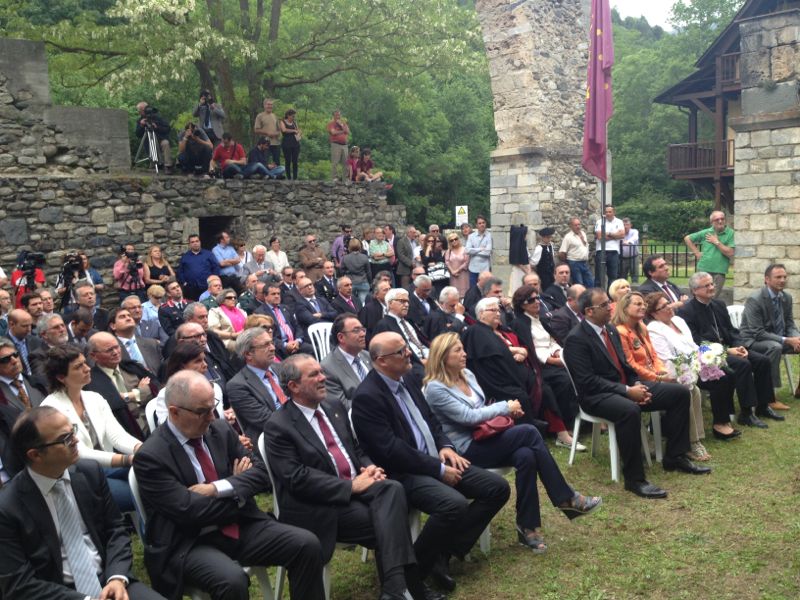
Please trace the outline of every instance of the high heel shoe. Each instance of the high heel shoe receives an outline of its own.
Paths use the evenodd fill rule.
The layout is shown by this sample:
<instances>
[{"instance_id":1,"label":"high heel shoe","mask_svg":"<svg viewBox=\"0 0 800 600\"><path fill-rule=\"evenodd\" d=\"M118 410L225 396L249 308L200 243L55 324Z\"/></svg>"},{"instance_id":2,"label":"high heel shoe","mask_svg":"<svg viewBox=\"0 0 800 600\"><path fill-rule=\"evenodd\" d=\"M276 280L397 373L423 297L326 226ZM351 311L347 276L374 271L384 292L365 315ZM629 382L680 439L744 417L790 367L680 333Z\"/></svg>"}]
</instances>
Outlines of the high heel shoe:
<instances>
[{"instance_id":1,"label":"high heel shoe","mask_svg":"<svg viewBox=\"0 0 800 600\"><path fill-rule=\"evenodd\" d=\"M535 554L542 554L546 552L547 546L539 532L522 529L518 525L516 529L518 537L518 540L520 544L527 547Z\"/></svg>"},{"instance_id":2,"label":"high heel shoe","mask_svg":"<svg viewBox=\"0 0 800 600\"><path fill-rule=\"evenodd\" d=\"M568 505L559 507L565 515L571 520L583 515L589 514L602 505L602 497L584 496L576 492Z\"/></svg>"},{"instance_id":3,"label":"high heel shoe","mask_svg":"<svg viewBox=\"0 0 800 600\"><path fill-rule=\"evenodd\" d=\"M712 429L712 433L715 438L720 440L727 441L734 439L742 435L740 430L733 429L731 433L725 434L715 429Z\"/></svg>"}]
</instances>

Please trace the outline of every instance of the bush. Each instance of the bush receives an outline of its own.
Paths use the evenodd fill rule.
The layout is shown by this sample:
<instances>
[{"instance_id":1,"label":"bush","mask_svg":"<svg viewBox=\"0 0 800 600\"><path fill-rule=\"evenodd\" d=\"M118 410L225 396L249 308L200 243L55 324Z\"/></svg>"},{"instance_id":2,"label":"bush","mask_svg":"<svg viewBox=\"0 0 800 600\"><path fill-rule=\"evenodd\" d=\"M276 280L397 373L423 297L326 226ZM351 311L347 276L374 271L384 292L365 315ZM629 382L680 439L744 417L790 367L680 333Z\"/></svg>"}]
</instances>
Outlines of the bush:
<instances>
[{"instance_id":1,"label":"bush","mask_svg":"<svg viewBox=\"0 0 800 600\"><path fill-rule=\"evenodd\" d=\"M627 217L631 219L634 228L639 230L641 237L647 224L647 238L668 242L680 243L685 235L699 230L709 226L708 216L713 209L713 200L676 200L655 196L647 198L638 198L618 205L616 212L619 218Z\"/></svg>"}]
</instances>

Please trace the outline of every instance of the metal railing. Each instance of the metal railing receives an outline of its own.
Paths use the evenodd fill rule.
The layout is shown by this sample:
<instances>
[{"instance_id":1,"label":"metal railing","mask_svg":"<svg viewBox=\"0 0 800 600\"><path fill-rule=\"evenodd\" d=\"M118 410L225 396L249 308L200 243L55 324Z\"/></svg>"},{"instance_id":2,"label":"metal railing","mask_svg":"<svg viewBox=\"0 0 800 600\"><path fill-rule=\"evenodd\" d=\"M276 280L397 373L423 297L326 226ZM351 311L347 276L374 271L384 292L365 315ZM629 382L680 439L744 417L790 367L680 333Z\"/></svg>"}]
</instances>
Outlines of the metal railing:
<instances>
[{"instance_id":1,"label":"metal railing","mask_svg":"<svg viewBox=\"0 0 800 600\"><path fill-rule=\"evenodd\" d=\"M646 278L643 268L643 263L648 256L656 254L663 255L670 267L671 274L670 278L687 278L694 274L696 270L697 260L684 244L657 242L646 240L636 246L638 251L637 261L639 266L638 271L640 282Z\"/></svg>"}]
</instances>

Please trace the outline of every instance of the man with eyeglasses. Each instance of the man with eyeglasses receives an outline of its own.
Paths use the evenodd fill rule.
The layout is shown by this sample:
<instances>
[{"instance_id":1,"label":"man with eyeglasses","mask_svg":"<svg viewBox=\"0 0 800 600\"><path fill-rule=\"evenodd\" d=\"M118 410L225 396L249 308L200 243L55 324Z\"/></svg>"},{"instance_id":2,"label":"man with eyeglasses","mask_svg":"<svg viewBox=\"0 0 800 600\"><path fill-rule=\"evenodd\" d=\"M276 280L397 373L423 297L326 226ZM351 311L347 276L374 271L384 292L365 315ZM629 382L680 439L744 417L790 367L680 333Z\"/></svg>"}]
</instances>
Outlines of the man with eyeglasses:
<instances>
[{"instance_id":1,"label":"man with eyeglasses","mask_svg":"<svg viewBox=\"0 0 800 600\"><path fill-rule=\"evenodd\" d=\"M465 327L465 308L459 299L459 292L457 288L453 286L447 286L441 290L439 297L439 310L432 313L425 326L424 333L428 339L432 341L438 335L451 331L461 333Z\"/></svg>"},{"instance_id":2,"label":"man with eyeglasses","mask_svg":"<svg viewBox=\"0 0 800 600\"><path fill-rule=\"evenodd\" d=\"M712 469L697 466L685 456L689 449L689 389L679 384L647 381L642 382L627 361L616 329L608 325L611 314L609 298L603 289L591 288L582 293L577 304L584 319L565 339L564 358L578 392L580 406L587 413L611 421L615 426L625 485L625 489L641 497L651 499L667 497L666 491L651 483L645 477L640 432L642 411L662 411L661 421L667 443L662 465L665 471L679 471L691 474L708 474Z\"/></svg>"},{"instance_id":3,"label":"man with eyeglasses","mask_svg":"<svg viewBox=\"0 0 800 600\"><path fill-rule=\"evenodd\" d=\"M722 344L727 347L727 365L733 374L741 411L737 419L740 424L764 429L769 427L760 418L782 421L786 418L774 411L771 405L775 402L775 394L772 382L771 364L768 357L754 350L745 348L744 341L739 330L733 326L725 304L715 297L715 284L711 275L703 272L697 272L690 279L689 284L694 297L676 314L686 321L695 343L714 342Z\"/></svg>"},{"instance_id":4,"label":"man with eyeglasses","mask_svg":"<svg viewBox=\"0 0 800 600\"><path fill-rule=\"evenodd\" d=\"M305 245L299 252L299 256L300 262L307 275L311 280L313 284L322 277L324 263L327 260L325 254L318 245L318 240L316 235L307 235L305 241Z\"/></svg>"},{"instance_id":5,"label":"man with eyeglasses","mask_svg":"<svg viewBox=\"0 0 800 600\"><path fill-rule=\"evenodd\" d=\"M429 408L422 393L421 382L408 375L412 368L410 349L406 341L398 333L384 332L375 336L368 347L374 368L354 392L352 420L359 441L370 458L385 469L389 477L403 484L409 505L430 515L413 547L422 578L432 575L437 585L451 592L457 585L447 570L450 556L465 557L493 517L504 505L510 494L509 485L503 477L473 466L456 452L452 443L442 430L441 425Z\"/></svg>"},{"instance_id":6,"label":"man with eyeglasses","mask_svg":"<svg viewBox=\"0 0 800 600\"><path fill-rule=\"evenodd\" d=\"M372 363L366 348L366 329L353 313L342 313L334 321L331 333L331 342L333 349L321 362L322 368L327 378L325 382L327 393L326 400L340 402L349 411L351 407L353 394L372 367Z\"/></svg>"},{"instance_id":7,"label":"man with eyeglasses","mask_svg":"<svg viewBox=\"0 0 800 600\"><path fill-rule=\"evenodd\" d=\"M43 394L23 372L21 356L14 343L5 338L0 338L0 404L14 409L18 413L39 405L43 398Z\"/></svg>"},{"instance_id":8,"label":"man with eyeglasses","mask_svg":"<svg viewBox=\"0 0 800 600\"><path fill-rule=\"evenodd\" d=\"M9 599L45 598L59 600L78 598L105 598L109 600L166 600L133 576L131 543L123 518L111 496L103 471L95 461L79 459L76 427L61 412L51 407L38 407L25 414L15 425L11 435L11 444L16 454L24 459L25 467L0 492L0 528L3 532L3 550L0 554L0 594Z\"/></svg>"},{"instance_id":9,"label":"man with eyeglasses","mask_svg":"<svg viewBox=\"0 0 800 600\"><path fill-rule=\"evenodd\" d=\"M711 227L699 231L684 237L685 244L694 255L698 261L696 268L697 272L707 272L713 276L716 292L715 297L719 296L724 286L727 272L730 266L730 261L735 255L734 230L727 226L725 214L721 211L713 211L709 217Z\"/></svg>"},{"instance_id":10,"label":"man with eyeglasses","mask_svg":"<svg viewBox=\"0 0 800 600\"><path fill-rule=\"evenodd\" d=\"M248 600L249 578L241 567L281 565L288 568L291 597L306 600L323 600L325 595L322 577L323 564L320 543L314 535L303 529L280 523L271 514L261 511L256 504L255 496L269 489L269 480L263 461L240 443L238 435L225 420L214 417L215 398L212 386L200 373L180 370L167 383L165 395L169 418L142 446L137 454L134 468L148 520L145 562L155 589L178 599L188 585L208 593L213 600Z\"/></svg>"},{"instance_id":11,"label":"man with eyeglasses","mask_svg":"<svg viewBox=\"0 0 800 600\"><path fill-rule=\"evenodd\" d=\"M168 341L169 337L164 330L158 319L152 320L143 320L143 306L141 300L136 296L128 296L121 302L121 307L127 310L134 321L135 327L134 331L136 336L150 340L154 340L156 344L156 349L159 355L164 344Z\"/></svg>"},{"instance_id":12,"label":"man with eyeglasses","mask_svg":"<svg viewBox=\"0 0 800 600\"><path fill-rule=\"evenodd\" d=\"M387 309L387 314L377 324L375 328L375 335L384 332L392 332L401 336L406 342L411 352L412 372L421 382L424 377L424 368L429 352L429 341L414 324L407 319L409 308L409 296L408 291L402 288L395 288L388 291L385 298Z\"/></svg>"},{"instance_id":13,"label":"man with eyeglasses","mask_svg":"<svg viewBox=\"0 0 800 600\"><path fill-rule=\"evenodd\" d=\"M316 289L314 283L308 278L303 278L298 281L298 288L301 298L295 306L295 314L297 321L302 328L306 330L313 324L323 322L332 322L336 317L337 313L325 298L316 295Z\"/></svg>"},{"instance_id":14,"label":"man with eyeglasses","mask_svg":"<svg viewBox=\"0 0 800 600\"><path fill-rule=\"evenodd\" d=\"M32 318L28 312L21 309L14 309L9 313L7 337L14 345L19 353L22 366L23 373L28 376L32 374L29 357L29 354L42 346L42 341L36 336L32 335Z\"/></svg>"}]
</instances>

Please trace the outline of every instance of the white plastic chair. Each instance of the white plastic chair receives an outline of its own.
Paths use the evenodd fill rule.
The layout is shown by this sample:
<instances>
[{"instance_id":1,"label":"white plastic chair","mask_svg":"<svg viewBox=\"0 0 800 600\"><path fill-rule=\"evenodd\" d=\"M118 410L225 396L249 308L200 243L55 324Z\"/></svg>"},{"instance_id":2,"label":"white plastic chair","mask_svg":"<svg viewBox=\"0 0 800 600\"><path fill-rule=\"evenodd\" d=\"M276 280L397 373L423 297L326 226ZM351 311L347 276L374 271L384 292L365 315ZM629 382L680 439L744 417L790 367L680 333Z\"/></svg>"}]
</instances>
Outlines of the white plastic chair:
<instances>
[{"instance_id":1,"label":"white plastic chair","mask_svg":"<svg viewBox=\"0 0 800 600\"><path fill-rule=\"evenodd\" d=\"M333 325L331 322L320 322L309 325L307 332L310 338L317 360L321 361L330 353L330 336Z\"/></svg>"},{"instance_id":2,"label":"white plastic chair","mask_svg":"<svg viewBox=\"0 0 800 600\"><path fill-rule=\"evenodd\" d=\"M252 574L256 577L263 594L263 600L276 600L273 591L272 586L266 568L262 566L243 567L244 572L249 576ZM145 533L146 529L146 515L140 493L135 473L133 468L129 469L128 481L130 486L139 523L141 524L141 533ZM210 595L200 590L186 586L184 590L185 594L190 596L192 600L211 600ZM140 536L144 542L144 537Z\"/></svg>"},{"instance_id":3,"label":"white plastic chair","mask_svg":"<svg viewBox=\"0 0 800 600\"><path fill-rule=\"evenodd\" d=\"M744 309L744 305L735 304L727 307L729 317L733 326L739 328L741 324L742 317ZM793 373L792 371L790 357L788 354L784 354L782 358L787 377L790 390L795 390Z\"/></svg>"}]
</instances>

